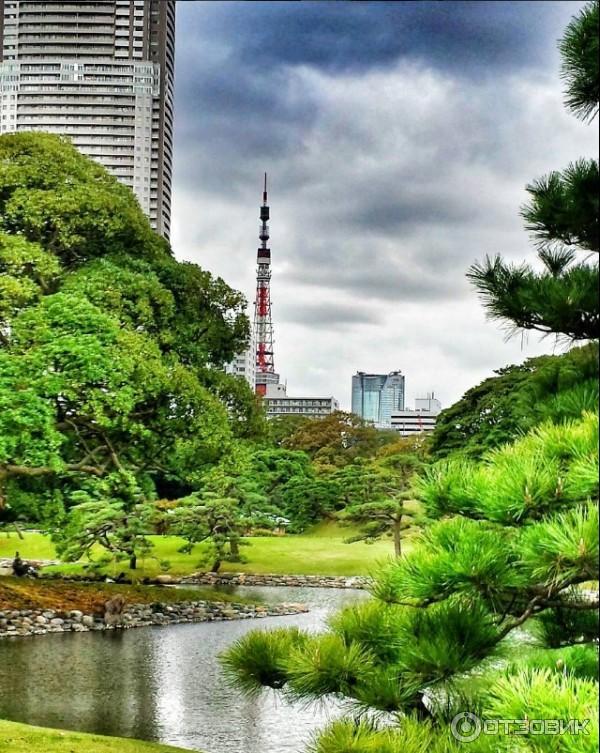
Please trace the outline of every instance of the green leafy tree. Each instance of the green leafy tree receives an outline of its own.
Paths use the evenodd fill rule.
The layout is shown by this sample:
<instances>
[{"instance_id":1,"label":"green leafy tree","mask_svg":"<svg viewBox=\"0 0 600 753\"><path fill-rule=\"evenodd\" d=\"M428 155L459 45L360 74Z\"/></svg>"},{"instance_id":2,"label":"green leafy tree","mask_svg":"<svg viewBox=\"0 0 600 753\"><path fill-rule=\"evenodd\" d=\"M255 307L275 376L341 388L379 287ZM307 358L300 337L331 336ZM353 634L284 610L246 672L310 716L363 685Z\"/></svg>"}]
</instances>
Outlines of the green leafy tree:
<instances>
[{"instance_id":1,"label":"green leafy tree","mask_svg":"<svg viewBox=\"0 0 600 753\"><path fill-rule=\"evenodd\" d=\"M429 448L432 455L438 459L459 452L471 457L480 457L487 451L510 441L516 434L525 432L548 418L557 423L567 418L579 417L584 410L596 410L598 405L598 343L591 343L559 356L543 356L529 359L519 366L511 366L496 370L494 376L469 389L459 401L443 411L438 418Z\"/></svg>"},{"instance_id":2,"label":"green leafy tree","mask_svg":"<svg viewBox=\"0 0 600 753\"><path fill-rule=\"evenodd\" d=\"M330 474L323 474L312 477L293 476L281 489L280 502L282 514L291 520L290 532L295 533L301 532L311 525L328 518L332 518L335 512L340 507L341 489L338 481ZM322 544L326 546L326 539Z\"/></svg>"},{"instance_id":3,"label":"green leafy tree","mask_svg":"<svg viewBox=\"0 0 600 753\"><path fill-rule=\"evenodd\" d=\"M100 165L85 157L64 140L50 134L29 132L2 135L0 142L0 229L11 235L20 235L54 255L65 268L72 268L92 259L116 253L147 259L157 259L169 253L166 242L153 232L130 189L121 184Z\"/></svg>"},{"instance_id":4,"label":"green leafy tree","mask_svg":"<svg viewBox=\"0 0 600 753\"><path fill-rule=\"evenodd\" d=\"M564 336L570 340L597 339L599 334L598 287L598 262L584 258L576 262L577 251L596 256L599 251L599 201L600 179L597 159L579 159L561 172L555 171L529 185L530 202L521 212L538 246L538 258L544 269L538 273L529 264L509 265L498 255L471 266L468 276L478 291L490 316L503 321L510 331L531 330ZM566 105L575 115L585 120L595 117L598 111L599 70L598 65L598 1L593 0L572 20L560 44L563 62L563 77L566 83Z\"/></svg>"},{"instance_id":5,"label":"green leafy tree","mask_svg":"<svg viewBox=\"0 0 600 753\"><path fill-rule=\"evenodd\" d=\"M299 414L293 415L277 416L269 420L269 430L268 435L269 443L278 448L283 446L286 440L290 437L301 427L305 426L311 419L305 416Z\"/></svg>"},{"instance_id":6,"label":"green leafy tree","mask_svg":"<svg viewBox=\"0 0 600 753\"><path fill-rule=\"evenodd\" d=\"M276 500L281 489L291 480L296 478L305 479L313 478L314 474L309 458L304 452L282 449L260 449L254 452L250 459L249 473L266 495L272 500Z\"/></svg>"},{"instance_id":7,"label":"green leafy tree","mask_svg":"<svg viewBox=\"0 0 600 753\"><path fill-rule=\"evenodd\" d=\"M299 532L308 525L322 518L329 509L329 498L327 484L317 477L309 457L306 453L277 447L273 449L259 449L252 454L247 472L264 495L276 516L286 518L290 521L287 530L291 532Z\"/></svg>"},{"instance_id":8,"label":"green leafy tree","mask_svg":"<svg viewBox=\"0 0 600 753\"><path fill-rule=\"evenodd\" d=\"M201 490L181 500L167 516L167 527L170 532L182 536L187 542L182 551L190 552L195 544L203 542L208 545L204 548L205 558L212 559L212 572L217 572L224 560L235 562L242 561L240 547L244 544L243 537L251 533L254 528L275 529L280 511L271 501L259 479L251 471L252 454L247 447L235 446L231 452L202 476Z\"/></svg>"},{"instance_id":9,"label":"green leafy tree","mask_svg":"<svg viewBox=\"0 0 600 753\"><path fill-rule=\"evenodd\" d=\"M14 316L52 290L60 274L61 269L59 261L53 254L46 252L37 244L29 242L20 236L13 236L0 232L0 345L8 342L10 321Z\"/></svg>"},{"instance_id":10,"label":"green leafy tree","mask_svg":"<svg viewBox=\"0 0 600 753\"><path fill-rule=\"evenodd\" d=\"M264 498L253 489L239 485L237 479L225 479L227 488L236 496L225 496L213 491L202 491L180 501L173 510L169 522L169 531L183 538L187 542L179 551L190 553L196 544L203 543L207 545L203 550L204 561L211 561L211 572L218 572L223 561L238 562L242 561L240 550L242 539L253 527L272 528L276 526L276 517Z\"/></svg>"},{"instance_id":11,"label":"green leafy tree","mask_svg":"<svg viewBox=\"0 0 600 753\"><path fill-rule=\"evenodd\" d=\"M376 429L354 414L337 411L324 418L310 421L302 425L282 443L285 448L306 452L317 466L323 469L334 469L352 462L357 458L366 458L374 456L380 448L396 440L398 435L392 431L384 431Z\"/></svg>"},{"instance_id":12,"label":"green leafy tree","mask_svg":"<svg viewBox=\"0 0 600 753\"><path fill-rule=\"evenodd\" d=\"M84 484L86 488L71 493L74 505L70 510L65 526L56 529L55 538L58 555L65 561L69 562L91 557L94 549L103 548L107 558L117 562L127 559L130 569L137 569L137 558L150 555L153 545L147 536L152 530L151 524L154 518L154 508L147 502L143 491L138 487L134 476L121 473L104 478L100 482Z\"/></svg>"},{"instance_id":13,"label":"green leafy tree","mask_svg":"<svg viewBox=\"0 0 600 753\"><path fill-rule=\"evenodd\" d=\"M368 503L381 495L385 479L379 468L375 467L374 464L365 459L357 459L353 462L333 472L331 476L337 483L341 493L337 504L337 508L346 508L352 505L359 505Z\"/></svg>"},{"instance_id":14,"label":"green leafy tree","mask_svg":"<svg viewBox=\"0 0 600 753\"><path fill-rule=\"evenodd\" d=\"M374 599L348 608L331 619L328 632L316 636L280 631L275 635L258 631L246 636L224 656L225 664L244 688L255 691L264 686L276 687L291 699L315 700L330 695L342 698L354 708L398 714L397 723L388 729L350 719L334 724L317 739L315 750L339 753L354 750L387 750L423 750L423 744L454 750L448 723L458 711L470 710L488 718L503 718L500 711L513 704L520 712L507 718L526 718L527 704L546 704L544 718L560 718L569 692L586 699L582 711L598 699L596 682L568 674L571 662L593 664L596 647L598 598L580 590L580 585L598 579L598 418L592 414L560 426L543 425L516 442L490 453L483 462L444 461L429 468L414 490L434 523L423 530L409 553L387 566L373 582ZM519 662L506 661L514 647L513 635L524 628L532 632L539 647ZM525 751L553 751L553 738L536 739L537 747L524 747ZM509 750L511 739L494 738L495 750ZM566 649L578 645L585 654L579 659ZM553 647L560 632L560 648ZM255 657L263 657L259 668Z\"/></svg>"},{"instance_id":15,"label":"green leafy tree","mask_svg":"<svg viewBox=\"0 0 600 753\"><path fill-rule=\"evenodd\" d=\"M191 553L196 544L206 543L203 561L211 560L211 572L217 573L220 569L223 560L232 559L239 561L239 544L250 523L249 519L242 515L236 498L221 497L210 491L183 499L173 511L168 530L184 539L186 543L179 551Z\"/></svg>"},{"instance_id":16,"label":"green leafy tree","mask_svg":"<svg viewBox=\"0 0 600 753\"><path fill-rule=\"evenodd\" d=\"M563 61L562 76L566 86L565 102L567 107L579 117L585 120L592 119L597 115L600 96L598 16L598 7L596 3L589 3L580 13L578 17L569 24L563 36L559 46Z\"/></svg>"},{"instance_id":17,"label":"green leafy tree","mask_svg":"<svg viewBox=\"0 0 600 753\"><path fill-rule=\"evenodd\" d=\"M0 136L0 508L42 520L54 519L57 540L65 553L81 550L105 503L115 532L103 540L117 551L119 524L125 532L137 518L135 513L171 491L181 498L202 487L202 479L241 439L263 437L264 413L249 389L221 372L222 364L246 345L248 326L243 296L195 265L175 261L165 241L154 233L131 191L61 138L47 134L21 133ZM137 500L127 491L132 478L142 497Z\"/></svg>"}]
</instances>

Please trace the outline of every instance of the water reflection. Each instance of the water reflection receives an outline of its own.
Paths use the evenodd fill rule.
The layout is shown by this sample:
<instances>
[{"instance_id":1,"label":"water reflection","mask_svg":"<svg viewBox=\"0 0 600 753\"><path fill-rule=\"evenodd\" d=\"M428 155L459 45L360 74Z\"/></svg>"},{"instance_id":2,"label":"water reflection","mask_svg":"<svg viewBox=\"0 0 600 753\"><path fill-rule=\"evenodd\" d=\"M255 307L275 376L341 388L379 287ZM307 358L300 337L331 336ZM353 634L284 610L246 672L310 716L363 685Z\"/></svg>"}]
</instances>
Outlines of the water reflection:
<instances>
[{"instance_id":1,"label":"water reflection","mask_svg":"<svg viewBox=\"0 0 600 753\"><path fill-rule=\"evenodd\" d=\"M310 604L311 613L290 617L149 628L119 632L55 635L42 638L0 641L0 717L36 724L160 741L210 753L300 753L315 727L337 711L334 706L306 709L288 705L276 694L269 694L256 701L245 699L225 682L216 656L234 641L253 628L294 625L311 630L321 629L328 614L347 603L366 597L364 592L306 588L245 588L243 596L257 595L268 601L292 601Z\"/></svg>"}]
</instances>

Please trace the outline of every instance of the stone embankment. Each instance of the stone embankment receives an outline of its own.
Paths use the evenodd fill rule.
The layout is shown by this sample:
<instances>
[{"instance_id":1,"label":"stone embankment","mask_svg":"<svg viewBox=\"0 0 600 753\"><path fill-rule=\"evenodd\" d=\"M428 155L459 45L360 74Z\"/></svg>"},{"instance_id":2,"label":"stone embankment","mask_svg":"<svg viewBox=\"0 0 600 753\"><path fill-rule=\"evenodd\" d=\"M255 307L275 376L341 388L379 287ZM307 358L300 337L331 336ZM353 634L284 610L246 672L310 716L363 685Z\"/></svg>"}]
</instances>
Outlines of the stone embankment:
<instances>
[{"instance_id":1,"label":"stone embankment","mask_svg":"<svg viewBox=\"0 0 600 753\"><path fill-rule=\"evenodd\" d=\"M21 637L54 633L83 632L142 627L146 626L262 618L298 614L308 612L307 608L300 604L254 605L200 601L190 601L173 603L135 604L126 606L122 614L115 618L107 621L101 616L84 613L78 610L63 612L37 609L27 610L8 610L0 611L0 638L13 637Z\"/></svg>"},{"instance_id":2,"label":"stone embankment","mask_svg":"<svg viewBox=\"0 0 600 753\"><path fill-rule=\"evenodd\" d=\"M340 588L363 589L369 588L369 578L358 576L351 577L341 576L294 575L230 573L209 573L201 572L192 575L183 577L176 582L192 584L220 586L226 585L233 586L266 586L291 587ZM166 583L176 581L166 575L162 581L159 575L156 581Z\"/></svg>"}]
</instances>

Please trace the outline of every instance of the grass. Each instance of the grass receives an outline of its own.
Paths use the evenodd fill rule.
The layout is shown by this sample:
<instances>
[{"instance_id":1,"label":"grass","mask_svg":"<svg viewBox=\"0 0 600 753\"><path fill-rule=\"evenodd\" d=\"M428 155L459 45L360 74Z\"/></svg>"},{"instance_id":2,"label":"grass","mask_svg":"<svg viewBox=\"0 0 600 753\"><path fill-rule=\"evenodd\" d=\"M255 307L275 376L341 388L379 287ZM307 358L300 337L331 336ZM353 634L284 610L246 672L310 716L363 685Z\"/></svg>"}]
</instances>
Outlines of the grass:
<instances>
[{"instance_id":1,"label":"grass","mask_svg":"<svg viewBox=\"0 0 600 753\"><path fill-rule=\"evenodd\" d=\"M242 563L223 563L222 571L259 574L268 573L297 575L337 575L341 576L368 575L380 561L385 560L393 554L393 546L390 539L384 539L373 544L361 542L346 544L343 540L355 533L355 529L341 526L335 523L323 523L300 535L294 535L248 538L241 554L249 561ZM177 551L182 545L182 540L172 536L150 536L154 546L154 556L138 563L137 577L154 576L160 573L159 560L168 560L171 566L169 573L175 575L183 575L207 568L199 565L202 555L202 545L197 545L191 554L182 554ZM19 540L16 533L0 535L0 557L12 557L17 548L24 559L55 559L57 553L46 535L35 533L25 533L25 540ZM61 566L61 571L75 573L83 571L80 563ZM106 570L110 575L127 569L125 563L116 567L111 566Z\"/></svg>"},{"instance_id":2,"label":"grass","mask_svg":"<svg viewBox=\"0 0 600 753\"><path fill-rule=\"evenodd\" d=\"M55 729L37 727L8 721L0 720L0 752L5 753L180 753L183 749L164 745L125 738L109 737Z\"/></svg>"},{"instance_id":3,"label":"grass","mask_svg":"<svg viewBox=\"0 0 600 753\"><path fill-rule=\"evenodd\" d=\"M24 540L20 539L16 533L11 531L0 533L0 558L12 558L17 550L22 556L31 559L56 559L56 553L54 547L48 536L38 533L24 532Z\"/></svg>"},{"instance_id":4,"label":"grass","mask_svg":"<svg viewBox=\"0 0 600 753\"><path fill-rule=\"evenodd\" d=\"M246 603L246 598L222 592L215 593L211 588L168 588L157 586L93 583L75 583L67 581L57 581L22 579L11 577L0 577L0 609L48 609L63 612L79 610L89 614L104 614L104 602L117 595L123 596L128 604L143 603L191 601L209 601ZM252 602L257 602L255 597Z\"/></svg>"}]
</instances>

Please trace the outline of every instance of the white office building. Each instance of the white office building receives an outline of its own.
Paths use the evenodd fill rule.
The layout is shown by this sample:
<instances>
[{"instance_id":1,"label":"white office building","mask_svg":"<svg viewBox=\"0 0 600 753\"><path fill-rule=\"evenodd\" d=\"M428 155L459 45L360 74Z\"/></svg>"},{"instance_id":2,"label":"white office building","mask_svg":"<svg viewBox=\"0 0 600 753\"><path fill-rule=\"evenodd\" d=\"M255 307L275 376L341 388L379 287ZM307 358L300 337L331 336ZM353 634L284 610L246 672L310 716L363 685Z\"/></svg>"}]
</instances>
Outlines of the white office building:
<instances>
[{"instance_id":1,"label":"white office building","mask_svg":"<svg viewBox=\"0 0 600 753\"><path fill-rule=\"evenodd\" d=\"M283 384L267 384L266 393L263 399L265 404L268 418L272 418L277 416L300 415L312 418L323 418L339 409L339 402L333 397L291 397L287 395L287 387Z\"/></svg>"},{"instance_id":2,"label":"white office building","mask_svg":"<svg viewBox=\"0 0 600 753\"><path fill-rule=\"evenodd\" d=\"M442 409L441 403L438 399L434 397L434 393L427 393L426 397L419 397L415 399L415 411L427 411L436 415L440 413Z\"/></svg>"},{"instance_id":3,"label":"white office building","mask_svg":"<svg viewBox=\"0 0 600 753\"><path fill-rule=\"evenodd\" d=\"M442 409L440 401L434 397L434 393L428 393L426 397L417 398L415 401L415 410L407 409L399 411L394 411L391 415L391 428L396 431L402 436L413 436L426 432L430 432L434 430L436 426L437 418Z\"/></svg>"}]
</instances>

